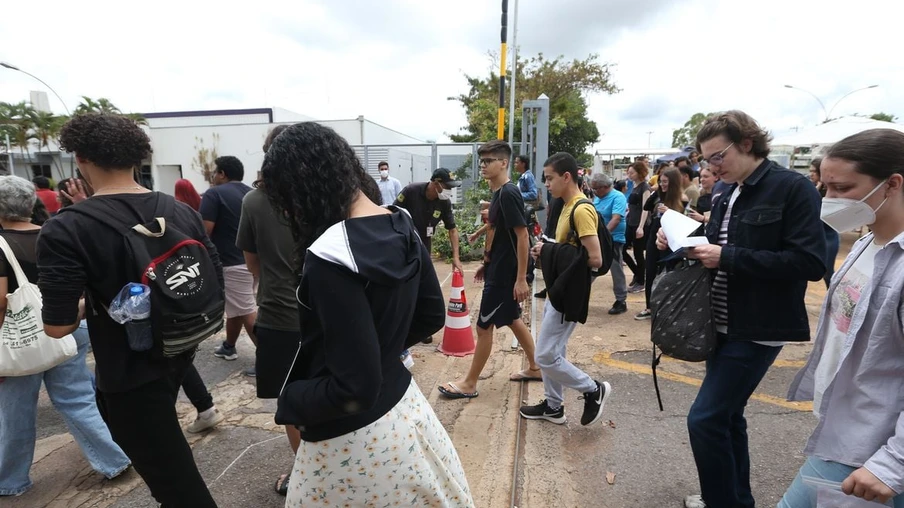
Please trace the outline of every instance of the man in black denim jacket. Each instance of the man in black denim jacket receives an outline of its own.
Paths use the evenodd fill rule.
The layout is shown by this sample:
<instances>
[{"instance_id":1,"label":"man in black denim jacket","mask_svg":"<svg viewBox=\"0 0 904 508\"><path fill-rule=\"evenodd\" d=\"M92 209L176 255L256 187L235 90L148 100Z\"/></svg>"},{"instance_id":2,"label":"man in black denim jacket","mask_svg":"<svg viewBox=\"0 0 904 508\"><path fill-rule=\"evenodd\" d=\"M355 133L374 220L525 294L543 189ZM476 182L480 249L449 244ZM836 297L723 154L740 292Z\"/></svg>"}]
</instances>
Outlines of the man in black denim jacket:
<instances>
[{"instance_id":1,"label":"man in black denim jacket","mask_svg":"<svg viewBox=\"0 0 904 508\"><path fill-rule=\"evenodd\" d=\"M748 115L737 110L710 116L697 135L697 148L717 175L730 186L713 202L712 215L705 232L710 244L687 250L687 257L699 260L714 271L712 292L713 312L719 343L707 365L706 376L687 417L690 439L703 496L690 496L684 501L687 508L754 508L754 499L751 491L747 428L744 411L748 400L786 342L801 342L810 340L808 318L804 300L808 282L821 280L825 272L825 241L820 217L821 197L804 175L786 169L767 159L770 136ZM665 249L664 238L656 242Z\"/></svg>"}]
</instances>

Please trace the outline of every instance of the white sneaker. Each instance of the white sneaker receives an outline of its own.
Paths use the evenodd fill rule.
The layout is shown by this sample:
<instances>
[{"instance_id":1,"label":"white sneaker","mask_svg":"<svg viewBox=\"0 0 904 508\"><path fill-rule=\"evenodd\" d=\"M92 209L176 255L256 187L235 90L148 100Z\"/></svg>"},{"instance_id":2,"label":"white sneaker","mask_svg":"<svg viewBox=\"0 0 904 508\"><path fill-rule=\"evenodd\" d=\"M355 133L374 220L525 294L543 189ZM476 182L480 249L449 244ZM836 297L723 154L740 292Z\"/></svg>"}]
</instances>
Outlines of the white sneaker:
<instances>
[{"instance_id":1,"label":"white sneaker","mask_svg":"<svg viewBox=\"0 0 904 508\"><path fill-rule=\"evenodd\" d=\"M208 410L198 414L198 416L195 421L185 429L190 433L199 433L214 427L219 423L224 420L225 416L214 407Z\"/></svg>"},{"instance_id":2,"label":"white sneaker","mask_svg":"<svg viewBox=\"0 0 904 508\"><path fill-rule=\"evenodd\" d=\"M690 495L685 498L684 503L685 508L706 508L706 505L703 500L701 495Z\"/></svg>"}]
</instances>

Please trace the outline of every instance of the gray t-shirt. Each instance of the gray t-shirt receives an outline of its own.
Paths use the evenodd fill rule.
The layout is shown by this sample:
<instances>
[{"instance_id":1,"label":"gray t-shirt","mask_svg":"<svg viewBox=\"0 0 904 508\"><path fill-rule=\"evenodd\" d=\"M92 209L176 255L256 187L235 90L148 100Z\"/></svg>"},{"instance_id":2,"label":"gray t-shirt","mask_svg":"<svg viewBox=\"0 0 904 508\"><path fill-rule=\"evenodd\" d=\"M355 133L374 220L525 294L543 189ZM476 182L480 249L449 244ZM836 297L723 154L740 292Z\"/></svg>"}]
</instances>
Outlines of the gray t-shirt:
<instances>
[{"instance_id":1,"label":"gray t-shirt","mask_svg":"<svg viewBox=\"0 0 904 508\"><path fill-rule=\"evenodd\" d=\"M242 202L241 213L236 240L236 246L243 251L257 254L261 271L257 298L259 308L257 316L257 326L282 331L300 331L299 320L295 291L298 279L294 269L294 257L295 245L291 231L285 218L278 216L264 192L259 189L254 189L245 196Z\"/></svg>"}]
</instances>

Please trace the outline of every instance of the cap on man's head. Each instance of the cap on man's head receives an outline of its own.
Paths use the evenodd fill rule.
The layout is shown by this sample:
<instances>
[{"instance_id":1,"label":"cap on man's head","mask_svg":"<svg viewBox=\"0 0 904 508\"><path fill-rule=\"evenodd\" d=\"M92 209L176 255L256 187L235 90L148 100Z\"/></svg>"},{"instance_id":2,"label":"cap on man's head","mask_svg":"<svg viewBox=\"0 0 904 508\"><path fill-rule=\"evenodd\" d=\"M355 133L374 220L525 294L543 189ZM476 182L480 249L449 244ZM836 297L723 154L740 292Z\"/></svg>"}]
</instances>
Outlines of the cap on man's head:
<instances>
[{"instance_id":1,"label":"cap on man's head","mask_svg":"<svg viewBox=\"0 0 904 508\"><path fill-rule=\"evenodd\" d=\"M445 185L451 188L461 187L461 182L456 180L452 180L451 174L449 170L445 168L437 168L433 173L431 180L434 181L439 181Z\"/></svg>"}]
</instances>

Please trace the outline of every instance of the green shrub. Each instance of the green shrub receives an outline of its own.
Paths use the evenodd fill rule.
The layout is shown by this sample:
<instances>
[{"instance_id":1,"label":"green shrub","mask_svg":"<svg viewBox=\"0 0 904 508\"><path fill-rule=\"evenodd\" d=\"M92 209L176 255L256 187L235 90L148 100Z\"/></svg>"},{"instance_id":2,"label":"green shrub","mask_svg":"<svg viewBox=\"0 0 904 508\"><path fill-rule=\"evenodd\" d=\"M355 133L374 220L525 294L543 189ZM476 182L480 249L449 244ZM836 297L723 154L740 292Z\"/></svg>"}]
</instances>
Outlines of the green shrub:
<instances>
[{"instance_id":1,"label":"green shrub","mask_svg":"<svg viewBox=\"0 0 904 508\"><path fill-rule=\"evenodd\" d=\"M476 223L479 216L479 204L481 200L489 201L492 195L487 182L481 179L477 185L465 191L462 204L454 208L453 212L460 239L459 246L459 251L461 262L482 260L486 235L481 236L472 246L467 243L467 237L483 225L482 221L478 224ZM452 261L452 251L448 231L444 228L439 228L435 231L432 241L432 248L433 254L448 262Z\"/></svg>"}]
</instances>

